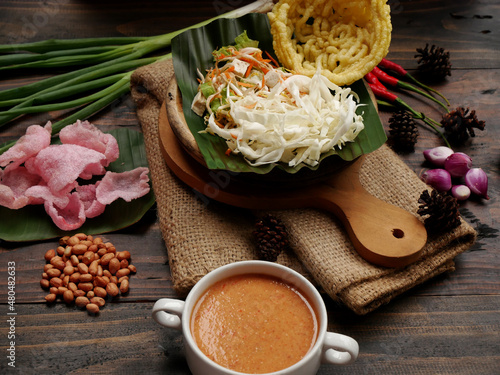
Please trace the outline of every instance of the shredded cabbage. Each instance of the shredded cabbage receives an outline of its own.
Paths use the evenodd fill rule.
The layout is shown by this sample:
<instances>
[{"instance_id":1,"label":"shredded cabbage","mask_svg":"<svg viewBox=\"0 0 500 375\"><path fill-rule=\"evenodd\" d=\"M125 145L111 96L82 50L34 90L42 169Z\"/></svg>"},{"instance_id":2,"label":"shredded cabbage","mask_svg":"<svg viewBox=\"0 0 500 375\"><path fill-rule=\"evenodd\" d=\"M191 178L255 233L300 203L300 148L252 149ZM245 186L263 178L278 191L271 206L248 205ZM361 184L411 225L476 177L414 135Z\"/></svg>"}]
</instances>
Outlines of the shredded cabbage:
<instances>
[{"instance_id":1,"label":"shredded cabbage","mask_svg":"<svg viewBox=\"0 0 500 375\"><path fill-rule=\"evenodd\" d=\"M215 90L207 99L199 93L192 104L193 110L203 104L202 109L196 113L205 116L207 126L205 131L219 136L225 139L228 146L228 153L241 154L250 165L257 166L270 163L284 162L293 167L301 163L313 166L318 165L321 154L331 150L335 147L341 148L346 142L353 141L364 127L362 115L356 114L358 96L348 88L342 88L334 84L321 74L319 69L313 77L293 74L276 65L272 59L263 59L261 49L249 47L238 50L226 46L225 55L216 57L216 65L202 77L200 85L210 83Z\"/></svg>"}]
</instances>

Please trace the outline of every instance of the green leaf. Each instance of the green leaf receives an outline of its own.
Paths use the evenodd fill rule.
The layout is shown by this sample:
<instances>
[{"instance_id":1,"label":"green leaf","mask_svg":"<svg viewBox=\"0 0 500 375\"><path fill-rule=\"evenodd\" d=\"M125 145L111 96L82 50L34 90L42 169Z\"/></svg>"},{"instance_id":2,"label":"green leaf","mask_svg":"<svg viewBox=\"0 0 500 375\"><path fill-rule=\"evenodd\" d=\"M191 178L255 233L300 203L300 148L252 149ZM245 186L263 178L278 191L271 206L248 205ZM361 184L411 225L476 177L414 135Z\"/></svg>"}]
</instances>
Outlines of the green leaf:
<instances>
[{"instance_id":1,"label":"green leaf","mask_svg":"<svg viewBox=\"0 0 500 375\"><path fill-rule=\"evenodd\" d=\"M38 241L82 232L88 234L97 234L115 231L131 225L140 220L143 216L153 205L155 200L152 188L147 195L129 202L119 199L107 206L103 214L95 218L89 219L79 229L72 231L63 231L54 224L42 205L31 205L18 210L12 210L0 206L0 238L6 241L18 242L25 241ZM125 128L119 128L108 132L116 138L119 146L120 154L118 159L109 165L106 169L115 172L122 172L134 169L138 167L148 167L142 133Z\"/></svg>"},{"instance_id":2,"label":"green leaf","mask_svg":"<svg viewBox=\"0 0 500 375\"><path fill-rule=\"evenodd\" d=\"M205 133L198 133L205 128L203 119L195 114L190 107L198 86L197 77L197 70L203 73L213 65L212 51L227 45L234 44L234 39L245 30L249 38L259 40L259 48L271 54L275 59L269 22L267 15L263 14L252 13L235 19L218 19L202 27L186 31L172 40L172 52L175 75L182 95L184 116L189 127L194 136L209 169L223 169L235 172L252 172L260 174L265 174L277 167L289 173L295 173L303 167L315 170L319 166L313 167L302 164L293 168L283 164L276 164L252 167L239 155L226 156L227 145L222 138ZM362 155L373 151L380 147L387 139L380 118L363 81L359 81L350 86L358 95L363 106L359 108L358 113L363 114L365 128L358 136L354 142L349 142L340 150L333 150L322 155L321 161L328 157L339 158L339 163L344 161L351 161Z\"/></svg>"}]
</instances>

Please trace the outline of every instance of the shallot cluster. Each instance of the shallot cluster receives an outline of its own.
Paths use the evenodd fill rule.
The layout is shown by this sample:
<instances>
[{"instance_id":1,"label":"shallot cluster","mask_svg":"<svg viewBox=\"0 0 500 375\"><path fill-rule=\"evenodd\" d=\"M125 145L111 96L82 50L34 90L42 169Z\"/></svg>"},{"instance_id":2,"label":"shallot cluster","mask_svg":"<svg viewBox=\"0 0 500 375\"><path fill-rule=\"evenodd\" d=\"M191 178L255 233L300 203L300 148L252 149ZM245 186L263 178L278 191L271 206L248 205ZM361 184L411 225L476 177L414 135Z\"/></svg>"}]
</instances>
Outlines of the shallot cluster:
<instances>
[{"instance_id":1,"label":"shallot cluster","mask_svg":"<svg viewBox=\"0 0 500 375\"><path fill-rule=\"evenodd\" d=\"M444 146L441 146L426 150L423 152L425 159L433 164L436 168L428 170L422 174L422 180L437 190L442 192L451 191L451 194L458 200L467 200L472 193L486 199L490 199L487 193L488 187L488 178L484 170L473 166L471 157L464 153L460 152L454 152L451 148Z\"/></svg>"}]
</instances>

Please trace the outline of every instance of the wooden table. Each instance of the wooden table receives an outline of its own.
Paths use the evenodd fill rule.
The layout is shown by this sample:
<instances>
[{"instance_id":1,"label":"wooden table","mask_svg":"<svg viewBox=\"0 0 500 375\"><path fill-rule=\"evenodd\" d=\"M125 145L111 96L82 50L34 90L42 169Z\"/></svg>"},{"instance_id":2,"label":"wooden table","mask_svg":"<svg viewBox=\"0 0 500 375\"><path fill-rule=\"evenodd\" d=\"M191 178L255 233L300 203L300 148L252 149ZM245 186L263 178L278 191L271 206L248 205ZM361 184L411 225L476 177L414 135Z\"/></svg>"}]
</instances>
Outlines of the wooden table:
<instances>
[{"instance_id":1,"label":"wooden table","mask_svg":"<svg viewBox=\"0 0 500 375\"><path fill-rule=\"evenodd\" d=\"M498 115L500 100L500 40L498 26L500 7L496 1L471 2L462 0L414 1L392 1L393 39L388 57L414 72L417 66L414 54L427 43L440 46L451 52L452 76L434 86L448 97L453 107L462 106L477 110L478 117L486 122L486 130L480 133L467 145L456 150L469 153L475 164L486 171L490 180L490 200L471 199L461 204L461 214L478 230L478 240L471 249L456 258L456 271L436 278L402 295L389 304L366 316L357 316L326 298L330 316L330 329L354 337L360 343L360 355L356 363L347 367L321 367L320 374L500 374L500 261L497 242L500 216L499 191L499 168L500 164ZM55 245L55 240L30 243L0 243L0 349L0 373L73 374L144 373L189 374L182 350L182 338L178 332L161 328L151 318L152 304L161 297L174 297L165 247L153 207L141 221L127 229L103 235L118 248L131 250L138 273L132 277L129 295L105 306L97 317L93 317L75 307L60 303L49 306L44 302L45 293L39 286L44 252ZM193 24L249 1L209 1L47 1L3 0L0 4L0 43L32 41L55 38L158 35ZM132 99L127 96L90 120L104 130L119 126L140 129ZM6 354L9 350L8 334L12 332L7 313L7 268L10 262L15 262L16 289L15 348L15 369L9 366ZM441 144L440 138L427 128L421 127L415 154L400 155L417 174L424 169L422 150ZM28 125L56 118L60 113L24 117L1 129L0 142L20 137ZM415 97L402 96L409 104L431 117L441 119L439 109ZM36 75L1 76L0 90L37 79ZM380 112L386 128L390 112Z\"/></svg>"}]
</instances>

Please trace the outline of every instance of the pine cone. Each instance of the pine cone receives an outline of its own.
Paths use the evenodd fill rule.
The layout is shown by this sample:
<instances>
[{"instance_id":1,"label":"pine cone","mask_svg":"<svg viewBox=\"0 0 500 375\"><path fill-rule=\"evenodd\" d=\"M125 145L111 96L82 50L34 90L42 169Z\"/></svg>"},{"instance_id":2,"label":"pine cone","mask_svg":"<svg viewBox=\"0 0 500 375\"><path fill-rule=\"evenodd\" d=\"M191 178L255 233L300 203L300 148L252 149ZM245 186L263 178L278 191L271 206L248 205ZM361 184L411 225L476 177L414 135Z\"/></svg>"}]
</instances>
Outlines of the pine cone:
<instances>
[{"instance_id":1,"label":"pine cone","mask_svg":"<svg viewBox=\"0 0 500 375\"><path fill-rule=\"evenodd\" d=\"M446 232L452 230L460 225L460 216L458 203L457 199L447 193L439 192L433 189L431 195L426 189L421 195L418 201L420 205L417 213L422 216L429 216L424 220L424 224L429 234L434 234Z\"/></svg>"},{"instance_id":2,"label":"pine cone","mask_svg":"<svg viewBox=\"0 0 500 375\"><path fill-rule=\"evenodd\" d=\"M451 64L449 60L450 56L449 52L445 52L443 48L432 45L430 49L428 44L426 44L425 49L417 48L418 53L414 56L419 58L418 63L418 67L419 71L431 80L442 80L447 76L451 76Z\"/></svg>"},{"instance_id":3,"label":"pine cone","mask_svg":"<svg viewBox=\"0 0 500 375\"><path fill-rule=\"evenodd\" d=\"M393 114L389 120L389 139L391 146L395 151L404 152L414 152L414 148L419 134L416 123L412 117L405 111L398 111Z\"/></svg>"},{"instance_id":4,"label":"pine cone","mask_svg":"<svg viewBox=\"0 0 500 375\"><path fill-rule=\"evenodd\" d=\"M259 220L257 220L255 225L256 229L254 230L253 235L256 241L258 254L260 259L274 262L282 251L288 246L288 235L285 227L279 219L269 214L268 214Z\"/></svg>"},{"instance_id":5,"label":"pine cone","mask_svg":"<svg viewBox=\"0 0 500 375\"><path fill-rule=\"evenodd\" d=\"M484 130L486 122L478 120L474 109L469 112L469 108L465 109L462 107L458 107L458 108L444 115L443 116L441 122L445 130L445 137L451 142L458 145L463 144L469 137L475 137L475 133L473 128Z\"/></svg>"}]
</instances>

